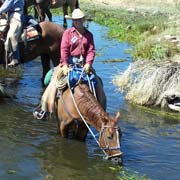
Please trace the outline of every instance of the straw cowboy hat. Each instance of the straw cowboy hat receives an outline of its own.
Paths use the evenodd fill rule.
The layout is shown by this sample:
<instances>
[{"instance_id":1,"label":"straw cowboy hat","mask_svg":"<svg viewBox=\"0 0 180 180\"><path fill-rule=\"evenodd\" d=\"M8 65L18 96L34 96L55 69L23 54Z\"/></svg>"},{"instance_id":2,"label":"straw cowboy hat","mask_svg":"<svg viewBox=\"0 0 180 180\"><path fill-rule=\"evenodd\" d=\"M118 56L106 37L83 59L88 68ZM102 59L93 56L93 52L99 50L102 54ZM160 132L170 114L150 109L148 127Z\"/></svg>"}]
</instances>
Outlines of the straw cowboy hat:
<instances>
[{"instance_id":1,"label":"straw cowboy hat","mask_svg":"<svg viewBox=\"0 0 180 180\"><path fill-rule=\"evenodd\" d=\"M67 15L65 15L65 18L68 19L72 20L84 18L85 16L85 14L78 8L76 9L74 9L72 13L72 17L71 17Z\"/></svg>"}]
</instances>

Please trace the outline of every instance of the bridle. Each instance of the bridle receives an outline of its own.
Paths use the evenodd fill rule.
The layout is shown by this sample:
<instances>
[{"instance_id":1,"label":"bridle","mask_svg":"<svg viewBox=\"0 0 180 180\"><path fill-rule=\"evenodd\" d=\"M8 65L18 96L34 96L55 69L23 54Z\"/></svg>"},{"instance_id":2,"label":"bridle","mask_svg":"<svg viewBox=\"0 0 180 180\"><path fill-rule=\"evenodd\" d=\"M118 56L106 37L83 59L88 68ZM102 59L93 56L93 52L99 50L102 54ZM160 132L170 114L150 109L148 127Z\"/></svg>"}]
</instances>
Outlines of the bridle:
<instances>
[{"instance_id":1,"label":"bridle","mask_svg":"<svg viewBox=\"0 0 180 180\"><path fill-rule=\"evenodd\" d=\"M120 144L118 140L119 138L119 127L115 126L117 127L113 127L106 125L102 127L100 133L99 132L100 136L99 138L100 138L102 137L104 141L105 145L105 147L101 147L104 151L108 151L107 150L111 152L111 154L113 150L119 150L121 153L120 148ZM117 139L117 146L115 147L111 147L109 146L109 142L107 141L107 137L104 136L104 132L106 128L110 128L114 129L116 134L118 138ZM107 152L106 155L107 159L108 159L115 156L120 155L122 154L120 153L121 154L116 154L111 156L107 155Z\"/></svg>"}]
</instances>

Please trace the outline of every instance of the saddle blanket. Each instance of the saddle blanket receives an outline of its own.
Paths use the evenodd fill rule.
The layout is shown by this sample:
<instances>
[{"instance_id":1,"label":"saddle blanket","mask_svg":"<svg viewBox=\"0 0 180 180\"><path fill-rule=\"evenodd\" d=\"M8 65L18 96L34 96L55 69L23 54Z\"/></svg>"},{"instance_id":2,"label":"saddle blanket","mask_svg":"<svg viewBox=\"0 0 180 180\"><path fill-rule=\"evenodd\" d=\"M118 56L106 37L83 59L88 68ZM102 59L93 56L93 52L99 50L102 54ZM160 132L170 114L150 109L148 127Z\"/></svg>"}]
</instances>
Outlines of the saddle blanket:
<instances>
[{"instance_id":1,"label":"saddle blanket","mask_svg":"<svg viewBox=\"0 0 180 180\"><path fill-rule=\"evenodd\" d=\"M34 27L30 26L26 28L28 29L26 31L27 41L36 40L34 39L39 39L40 38L40 34L39 33Z\"/></svg>"}]
</instances>

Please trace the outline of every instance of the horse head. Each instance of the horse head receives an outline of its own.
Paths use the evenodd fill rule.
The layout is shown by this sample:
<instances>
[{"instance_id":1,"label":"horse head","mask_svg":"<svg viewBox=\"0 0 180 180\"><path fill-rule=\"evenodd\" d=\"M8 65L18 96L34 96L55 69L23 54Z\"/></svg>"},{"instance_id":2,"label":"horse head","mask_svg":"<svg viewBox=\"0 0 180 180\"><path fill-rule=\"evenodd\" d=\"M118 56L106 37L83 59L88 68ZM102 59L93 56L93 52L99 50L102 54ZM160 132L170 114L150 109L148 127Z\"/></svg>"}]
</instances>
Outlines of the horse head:
<instances>
[{"instance_id":1,"label":"horse head","mask_svg":"<svg viewBox=\"0 0 180 180\"><path fill-rule=\"evenodd\" d=\"M109 159L116 163L121 164L122 164L122 154L120 145L121 139L121 131L119 127L118 126L118 122L120 117L120 113L118 112L115 118L104 117L106 118L103 121L103 123L100 131L99 142L101 148L105 154L106 155L105 158L108 159Z\"/></svg>"}]
</instances>

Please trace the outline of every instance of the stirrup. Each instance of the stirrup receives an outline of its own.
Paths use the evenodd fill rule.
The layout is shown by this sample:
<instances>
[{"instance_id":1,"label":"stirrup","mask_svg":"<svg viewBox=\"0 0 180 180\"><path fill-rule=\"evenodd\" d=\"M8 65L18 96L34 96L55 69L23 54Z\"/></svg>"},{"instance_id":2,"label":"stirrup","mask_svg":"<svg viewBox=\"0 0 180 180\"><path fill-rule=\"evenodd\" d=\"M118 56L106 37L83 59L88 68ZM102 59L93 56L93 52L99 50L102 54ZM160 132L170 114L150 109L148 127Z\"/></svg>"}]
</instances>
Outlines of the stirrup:
<instances>
[{"instance_id":1,"label":"stirrup","mask_svg":"<svg viewBox=\"0 0 180 180\"><path fill-rule=\"evenodd\" d=\"M33 113L34 117L39 120L43 119L45 116L46 112L42 110L41 109L39 113L38 110L34 110Z\"/></svg>"},{"instance_id":2,"label":"stirrup","mask_svg":"<svg viewBox=\"0 0 180 180\"><path fill-rule=\"evenodd\" d=\"M19 61L15 59L13 59L8 65L8 67L14 67L18 65L19 65Z\"/></svg>"}]
</instances>

